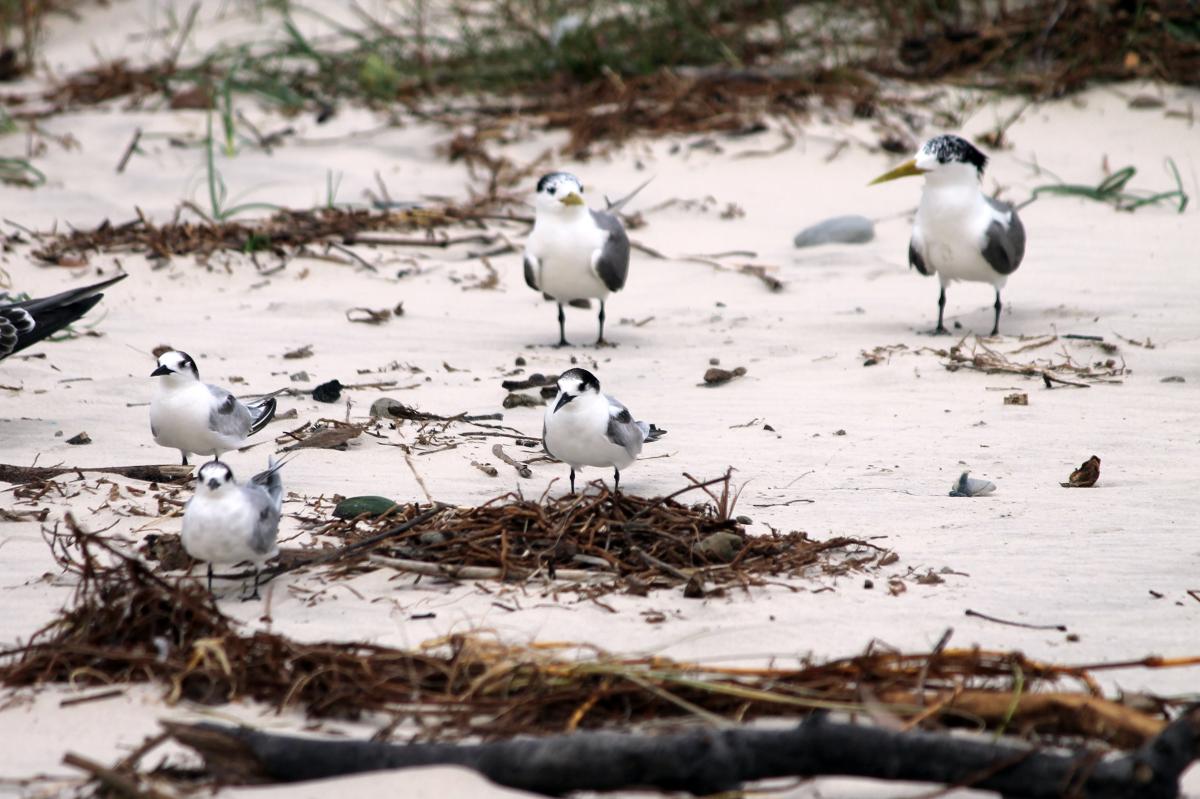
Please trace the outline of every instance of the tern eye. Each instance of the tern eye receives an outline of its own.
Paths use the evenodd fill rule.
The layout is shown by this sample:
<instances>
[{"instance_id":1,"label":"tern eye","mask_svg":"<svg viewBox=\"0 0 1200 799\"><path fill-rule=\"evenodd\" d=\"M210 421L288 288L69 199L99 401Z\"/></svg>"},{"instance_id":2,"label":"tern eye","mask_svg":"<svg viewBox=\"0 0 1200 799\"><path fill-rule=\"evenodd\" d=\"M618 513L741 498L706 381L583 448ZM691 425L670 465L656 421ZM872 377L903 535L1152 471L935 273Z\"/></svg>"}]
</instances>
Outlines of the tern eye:
<instances>
[{"instance_id":1,"label":"tern eye","mask_svg":"<svg viewBox=\"0 0 1200 799\"><path fill-rule=\"evenodd\" d=\"M548 190L549 194L553 196L554 195L556 194L556 187L551 186Z\"/></svg>"}]
</instances>

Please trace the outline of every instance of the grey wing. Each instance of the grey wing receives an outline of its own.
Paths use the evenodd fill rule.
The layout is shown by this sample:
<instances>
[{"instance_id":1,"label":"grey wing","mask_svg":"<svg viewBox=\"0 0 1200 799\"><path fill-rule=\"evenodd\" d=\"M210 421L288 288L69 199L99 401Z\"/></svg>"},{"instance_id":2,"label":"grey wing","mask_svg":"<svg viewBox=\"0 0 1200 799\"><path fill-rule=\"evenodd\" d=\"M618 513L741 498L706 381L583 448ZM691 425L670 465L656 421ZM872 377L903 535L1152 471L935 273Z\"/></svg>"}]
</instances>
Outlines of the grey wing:
<instances>
[{"instance_id":1,"label":"grey wing","mask_svg":"<svg viewBox=\"0 0 1200 799\"><path fill-rule=\"evenodd\" d=\"M534 257L526 253L523 256L524 278L526 283L531 289L540 290L537 279L537 266L534 262Z\"/></svg>"},{"instance_id":2,"label":"grey wing","mask_svg":"<svg viewBox=\"0 0 1200 799\"><path fill-rule=\"evenodd\" d=\"M254 527L251 534L251 547L257 554L268 555L275 549L275 545L281 513L275 501L265 489L256 485L242 486L243 493L247 501L253 505L256 511Z\"/></svg>"},{"instance_id":3,"label":"grey wing","mask_svg":"<svg viewBox=\"0 0 1200 799\"><path fill-rule=\"evenodd\" d=\"M997 212L1010 214L1007 226L998 220L991 223L986 232L982 254L984 258L995 271L1004 275L1010 274L1016 270L1023 259L1025 248L1025 231L1015 209L1009 204L987 197L988 202Z\"/></svg>"},{"instance_id":4,"label":"grey wing","mask_svg":"<svg viewBox=\"0 0 1200 799\"><path fill-rule=\"evenodd\" d=\"M590 210L594 223L608 234L606 240L593 264L596 274L610 291L617 291L624 287L627 278L630 258L630 243L622 224L616 216L610 213Z\"/></svg>"},{"instance_id":5,"label":"grey wing","mask_svg":"<svg viewBox=\"0 0 1200 799\"><path fill-rule=\"evenodd\" d=\"M928 276L933 273L927 266L922 256L915 246L915 242L910 240L908 256L910 266L914 268L923 275Z\"/></svg>"},{"instance_id":6,"label":"grey wing","mask_svg":"<svg viewBox=\"0 0 1200 799\"><path fill-rule=\"evenodd\" d=\"M254 420L252 413L247 407L226 390L212 385L206 385L215 402L209 417L209 428L216 433L223 435L244 438L249 434Z\"/></svg>"},{"instance_id":7,"label":"grey wing","mask_svg":"<svg viewBox=\"0 0 1200 799\"><path fill-rule=\"evenodd\" d=\"M628 409L615 399L609 398L610 408L609 421L606 434L609 441L625 449L631 456L635 456L640 452L647 433L633 418Z\"/></svg>"}]
</instances>

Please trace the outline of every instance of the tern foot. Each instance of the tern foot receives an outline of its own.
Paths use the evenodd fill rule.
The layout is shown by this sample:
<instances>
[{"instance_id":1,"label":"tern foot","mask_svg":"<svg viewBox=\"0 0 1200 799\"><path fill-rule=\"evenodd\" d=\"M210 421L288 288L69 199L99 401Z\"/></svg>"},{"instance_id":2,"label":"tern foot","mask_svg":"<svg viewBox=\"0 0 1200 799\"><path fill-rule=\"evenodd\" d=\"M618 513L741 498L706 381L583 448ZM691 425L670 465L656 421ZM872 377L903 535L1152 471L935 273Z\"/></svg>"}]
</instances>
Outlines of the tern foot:
<instances>
[{"instance_id":1,"label":"tern foot","mask_svg":"<svg viewBox=\"0 0 1200 799\"><path fill-rule=\"evenodd\" d=\"M950 331L942 325L940 325L932 330L927 332L927 335L935 336L950 335Z\"/></svg>"},{"instance_id":2,"label":"tern foot","mask_svg":"<svg viewBox=\"0 0 1200 799\"><path fill-rule=\"evenodd\" d=\"M556 349L560 349L566 347L572 346L570 342L564 339L559 342L550 346Z\"/></svg>"},{"instance_id":3,"label":"tern foot","mask_svg":"<svg viewBox=\"0 0 1200 799\"><path fill-rule=\"evenodd\" d=\"M619 346L618 344L610 342L603 338L598 338L595 344L596 349L609 348L615 348Z\"/></svg>"},{"instance_id":4,"label":"tern foot","mask_svg":"<svg viewBox=\"0 0 1200 799\"><path fill-rule=\"evenodd\" d=\"M257 588L250 594L241 596L241 602L256 601L261 600L261 596Z\"/></svg>"}]
</instances>

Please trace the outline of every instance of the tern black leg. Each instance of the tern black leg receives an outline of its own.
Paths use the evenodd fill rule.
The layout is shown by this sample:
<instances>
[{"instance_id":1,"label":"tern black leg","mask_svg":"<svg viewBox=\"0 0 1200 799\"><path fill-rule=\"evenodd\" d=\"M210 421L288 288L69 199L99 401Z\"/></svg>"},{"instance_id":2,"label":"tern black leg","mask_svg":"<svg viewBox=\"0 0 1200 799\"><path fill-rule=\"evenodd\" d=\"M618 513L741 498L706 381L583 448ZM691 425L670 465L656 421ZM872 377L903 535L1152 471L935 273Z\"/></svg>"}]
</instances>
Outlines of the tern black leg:
<instances>
[{"instance_id":1,"label":"tern black leg","mask_svg":"<svg viewBox=\"0 0 1200 799\"><path fill-rule=\"evenodd\" d=\"M560 340L556 346L561 347L570 345L569 344L565 337L565 313L563 304L559 301L558 306L558 321L560 329Z\"/></svg>"},{"instance_id":2,"label":"tern black leg","mask_svg":"<svg viewBox=\"0 0 1200 799\"><path fill-rule=\"evenodd\" d=\"M619 470L614 467L614 494L619 493L619 485L620 475Z\"/></svg>"},{"instance_id":3,"label":"tern black leg","mask_svg":"<svg viewBox=\"0 0 1200 799\"><path fill-rule=\"evenodd\" d=\"M189 466L186 452L181 450L182 462L182 466Z\"/></svg>"},{"instance_id":4,"label":"tern black leg","mask_svg":"<svg viewBox=\"0 0 1200 799\"><path fill-rule=\"evenodd\" d=\"M606 318L605 307L605 303L602 299L599 304L598 323L598 337L596 343L597 346L601 346L607 343L604 338L604 326Z\"/></svg>"},{"instance_id":5,"label":"tern black leg","mask_svg":"<svg viewBox=\"0 0 1200 799\"><path fill-rule=\"evenodd\" d=\"M212 592L213 572L213 568L210 562L207 566L207 585L210 595Z\"/></svg>"},{"instance_id":6,"label":"tern black leg","mask_svg":"<svg viewBox=\"0 0 1200 799\"><path fill-rule=\"evenodd\" d=\"M946 296L945 287L941 286L938 304L939 311L938 314L937 326L933 332L936 335L948 334L948 330L944 327L943 320L944 309L946 302Z\"/></svg>"},{"instance_id":7,"label":"tern black leg","mask_svg":"<svg viewBox=\"0 0 1200 799\"><path fill-rule=\"evenodd\" d=\"M994 325L990 335L994 336L998 335L998 324L1002 307L1001 298L999 289L997 288L994 306Z\"/></svg>"},{"instance_id":8,"label":"tern black leg","mask_svg":"<svg viewBox=\"0 0 1200 799\"><path fill-rule=\"evenodd\" d=\"M575 471L572 467L570 470L570 478L571 494L573 495L575 492Z\"/></svg>"},{"instance_id":9,"label":"tern black leg","mask_svg":"<svg viewBox=\"0 0 1200 799\"><path fill-rule=\"evenodd\" d=\"M261 569L256 568L254 575L253 589L250 595L243 597L243 601L260 600L259 588L261 572Z\"/></svg>"}]
</instances>

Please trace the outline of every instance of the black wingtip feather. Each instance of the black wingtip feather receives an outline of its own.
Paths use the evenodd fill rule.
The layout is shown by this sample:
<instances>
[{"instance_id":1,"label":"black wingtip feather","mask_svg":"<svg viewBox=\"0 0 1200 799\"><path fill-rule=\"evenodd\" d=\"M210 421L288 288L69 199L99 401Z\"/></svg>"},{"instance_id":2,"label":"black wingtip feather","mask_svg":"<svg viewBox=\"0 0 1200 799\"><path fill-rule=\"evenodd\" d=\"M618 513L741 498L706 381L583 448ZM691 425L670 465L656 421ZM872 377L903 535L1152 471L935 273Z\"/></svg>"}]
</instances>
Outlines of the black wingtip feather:
<instances>
[{"instance_id":1,"label":"black wingtip feather","mask_svg":"<svg viewBox=\"0 0 1200 799\"><path fill-rule=\"evenodd\" d=\"M275 415L277 403L274 397L270 397L251 407L259 410L259 414L255 419L251 426L250 431L251 435L255 434L267 425Z\"/></svg>"},{"instance_id":2,"label":"black wingtip feather","mask_svg":"<svg viewBox=\"0 0 1200 799\"><path fill-rule=\"evenodd\" d=\"M649 426L649 431L646 438L647 443L656 441L668 432L667 430L658 427L652 423Z\"/></svg>"}]
</instances>

